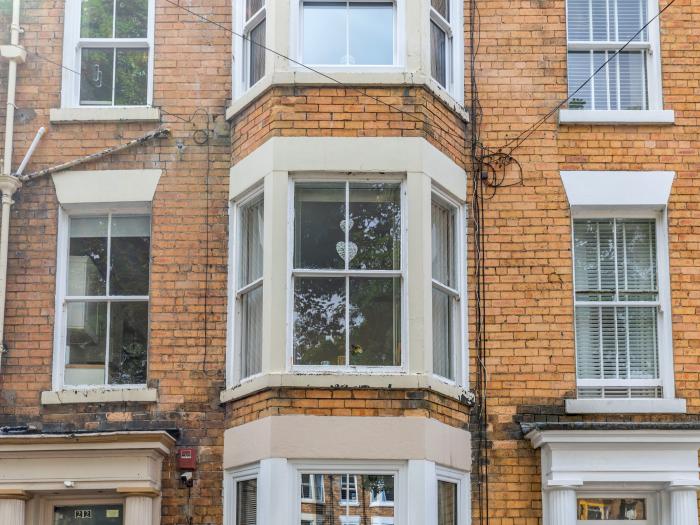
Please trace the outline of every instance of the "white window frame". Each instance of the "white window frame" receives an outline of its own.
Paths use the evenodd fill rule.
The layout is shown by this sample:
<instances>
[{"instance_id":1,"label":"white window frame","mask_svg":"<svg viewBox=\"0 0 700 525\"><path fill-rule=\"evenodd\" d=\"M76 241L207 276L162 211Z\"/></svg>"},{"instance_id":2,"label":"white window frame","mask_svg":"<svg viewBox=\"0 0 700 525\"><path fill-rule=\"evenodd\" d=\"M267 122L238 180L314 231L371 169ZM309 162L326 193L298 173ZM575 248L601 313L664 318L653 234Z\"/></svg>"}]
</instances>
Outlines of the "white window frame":
<instances>
[{"instance_id":1,"label":"white window frame","mask_svg":"<svg viewBox=\"0 0 700 525\"><path fill-rule=\"evenodd\" d=\"M261 518L261 502L260 469L260 465L254 465L234 470L226 470L224 474L224 518L223 523L227 525L236 525L237 507L237 485L239 482L257 479L258 481L256 497L257 501L257 508L256 523L262 523Z\"/></svg>"},{"instance_id":2,"label":"white window frame","mask_svg":"<svg viewBox=\"0 0 700 525\"><path fill-rule=\"evenodd\" d=\"M657 315L657 327L659 374L659 380L636 380L632 379L618 380L584 380L577 378L577 388L584 387L592 388L661 386L663 390L662 398L636 398L632 397L618 398L579 398L587 401L618 400L653 401L659 399L671 399L675 398L673 358L672 319L670 288L667 214L665 209L661 211L653 210L626 210L619 208L605 209L578 209L572 215L571 227L572 275L575 283L574 236L574 220L589 219L607 220L614 219L654 219L656 223L657 277L658 294ZM581 305L595 306L600 303L589 301L577 302L574 289L574 306ZM630 306L631 302L616 303L618 302L606 302L605 306ZM578 362L578 350L576 350L576 362ZM576 326L574 321L574 339Z\"/></svg>"},{"instance_id":3,"label":"white window frame","mask_svg":"<svg viewBox=\"0 0 700 525\"><path fill-rule=\"evenodd\" d=\"M405 26L405 18L406 0L329 0L336 2L349 4L361 1L365 3L393 3L393 57L392 64L373 65L369 64L323 64L307 63L303 55L303 39L304 35L303 20L303 12L304 4L321 2L327 0L292 0L291 25L290 33L292 48L295 52L296 60L304 64L315 68L345 70L383 70L403 67L406 43ZM349 51L349 30L346 36L346 51ZM350 17L346 16L346 28Z\"/></svg>"},{"instance_id":4,"label":"white window frame","mask_svg":"<svg viewBox=\"0 0 700 525\"><path fill-rule=\"evenodd\" d=\"M352 460L338 461L309 460L307 461L290 461L289 464L293 470L292 478L295 482L296 489L294 493L297 495L294 501L294 523L300 523L301 517L301 505L300 490L301 474L327 474L370 475L390 475L394 477L394 494L395 500L393 520L397 523L403 523L408 511L408 468L405 461L394 462L390 461L356 461ZM358 500L354 502L347 502L339 498L340 504L354 507L359 505L359 487L358 490ZM345 516L351 520L360 516Z\"/></svg>"},{"instance_id":5,"label":"white window frame","mask_svg":"<svg viewBox=\"0 0 700 525\"><path fill-rule=\"evenodd\" d=\"M445 191L433 184L431 196L431 205L434 199L442 205L452 209L454 222L454 260L456 288L449 288L432 277L432 268L430 268L432 287L451 295L456 300L453 306L452 349L453 369L455 373L455 380L433 373L441 380L450 384L465 385L468 380L468 328L467 317L468 313L467 280L467 213L466 204L460 202L451 196Z\"/></svg>"},{"instance_id":6,"label":"white window frame","mask_svg":"<svg viewBox=\"0 0 700 525\"><path fill-rule=\"evenodd\" d=\"M643 24L656 17L647 28L648 42L631 42L625 47L625 51L646 51L646 83L644 87L648 108L634 111L663 110L662 76L661 72L660 27L658 14L659 10L658 0L647 0L647 19ZM569 39L568 32L568 2L566 2L567 52L572 51L608 51L613 53L621 48L625 42L617 42L577 41ZM600 109L594 107L576 111L626 111L619 110ZM591 59L591 69L589 77L597 69ZM598 75L604 74L607 82L607 72L604 68ZM592 79L588 84L592 86L596 79ZM591 104L595 105L595 97L593 96ZM611 97L608 89L608 99Z\"/></svg>"},{"instance_id":7,"label":"white window frame","mask_svg":"<svg viewBox=\"0 0 700 525\"><path fill-rule=\"evenodd\" d=\"M395 522L393 517L388 517L375 516L371 517L371 524L369 525L394 525Z\"/></svg>"},{"instance_id":8,"label":"white window frame","mask_svg":"<svg viewBox=\"0 0 700 525\"><path fill-rule=\"evenodd\" d=\"M430 21L436 24L446 35L445 49L446 57L446 86L441 85L432 75L431 31L429 26L427 32L429 61L428 74L433 82L458 100L463 96L463 89L459 88L462 82L463 64L462 48L465 35L462 24L463 0L447 0L449 11L449 21L434 9L430 0L425 0L429 3Z\"/></svg>"},{"instance_id":9,"label":"white window frame","mask_svg":"<svg viewBox=\"0 0 700 525\"><path fill-rule=\"evenodd\" d=\"M262 198L264 203L265 198L263 185L259 184L243 193L229 203L229 246L228 251L229 263L228 280L227 361L227 378L228 388L263 375L263 371L246 377L241 377L241 369L238 357L239 349L238 335L240 331L240 300L243 294L263 286L264 295L264 272L259 279L239 289L238 280L241 259L240 240L242 239L240 210L255 199ZM263 251L263 262L266 255Z\"/></svg>"},{"instance_id":10,"label":"white window frame","mask_svg":"<svg viewBox=\"0 0 700 525\"><path fill-rule=\"evenodd\" d=\"M98 111L105 108L126 107L151 107L153 97L154 59L155 8L155 0L148 0L148 22L146 38L81 38L80 34L81 24L81 0L66 0L64 31L61 106L65 108L89 108ZM81 49L99 47L118 48L148 48L148 75L146 105L141 106L89 105L80 105L80 75L76 73L81 71ZM114 84L116 76L116 62L114 67L112 95L114 98Z\"/></svg>"},{"instance_id":11,"label":"white window frame","mask_svg":"<svg viewBox=\"0 0 700 525\"><path fill-rule=\"evenodd\" d=\"M311 498L306 498L302 497L301 499L302 503L323 503L325 500L325 492L322 485L321 490L320 498L316 489L317 487L315 481L315 474L308 474L310 477L310 490ZM304 519L311 519L309 518L301 518ZM300 480L300 487L302 483Z\"/></svg>"},{"instance_id":12,"label":"white window frame","mask_svg":"<svg viewBox=\"0 0 700 525\"><path fill-rule=\"evenodd\" d=\"M576 495L576 525L650 525L658 523L658 511L659 505L657 494L649 492L630 491L626 492L608 491L604 492L599 490L589 489L585 490L577 490ZM647 518L644 520L578 520L578 498L604 499L633 498L646 500L646 506Z\"/></svg>"},{"instance_id":13,"label":"white window frame","mask_svg":"<svg viewBox=\"0 0 700 525\"><path fill-rule=\"evenodd\" d=\"M250 80L250 54L252 43L247 39L251 31L265 20L266 26L266 47L270 32L274 30L267 18L268 0L264 0L262 8L252 15L250 19L246 20L246 0L233 0L233 15L234 33L232 37L232 46L233 52L232 83L234 95L234 99L238 98L254 86L260 84L269 71L269 56L265 56L265 71L260 79L251 85ZM244 35L245 39L238 35Z\"/></svg>"},{"instance_id":14,"label":"white window frame","mask_svg":"<svg viewBox=\"0 0 700 525\"><path fill-rule=\"evenodd\" d=\"M407 192L405 175L386 175L378 176L370 174L324 174L320 177L312 175L296 175L290 174L288 196L288 244L287 279L288 287L287 310L287 363L290 371L305 373L323 372L335 374L381 374L404 373L408 371L408 334L407 323L408 319L407 252L407 243L409 239L406 220ZM401 329L401 364L397 366L319 365L299 365L294 363L294 277L337 277L339 276L376 277L397 277L401 279ZM293 260L295 211L294 206L295 184L306 182L339 182L362 183L400 183L401 227L400 270L378 270L374 271L362 270L295 270ZM346 342L346 357L348 357L349 348Z\"/></svg>"},{"instance_id":15,"label":"white window frame","mask_svg":"<svg viewBox=\"0 0 700 525\"><path fill-rule=\"evenodd\" d=\"M457 525L469 525L471 514L471 501L469 492L470 486L469 474L445 467L440 465L436 465L436 480L452 483L457 486ZM435 502L436 522L437 520L437 488L438 486L436 481L435 486Z\"/></svg>"},{"instance_id":16,"label":"white window frame","mask_svg":"<svg viewBox=\"0 0 700 525\"><path fill-rule=\"evenodd\" d=\"M72 390L117 390L144 389L147 384L116 384L64 385L67 310L66 306L67 276L69 261L70 229L70 221L71 217L82 218L99 216L126 215L148 215L151 222L151 231L150 236L152 240L152 213L149 205L136 205L102 206L81 205L79 209L59 207L58 218L57 249L55 319L54 330L53 377L52 382L54 391L60 391L68 387ZM151 265L149 265L149 296L101 296L93 298L89 296L84 299L117 302L146 301L149 305L150 312L150 277ZM108 324L106 342L107 348L105 359L109 361L109 326ZM149 326L149 341L147 347L147 364L150 360L150 324ZM72 301L80 300L80 297L70 297Z\"/></svg>"}]
</instances>

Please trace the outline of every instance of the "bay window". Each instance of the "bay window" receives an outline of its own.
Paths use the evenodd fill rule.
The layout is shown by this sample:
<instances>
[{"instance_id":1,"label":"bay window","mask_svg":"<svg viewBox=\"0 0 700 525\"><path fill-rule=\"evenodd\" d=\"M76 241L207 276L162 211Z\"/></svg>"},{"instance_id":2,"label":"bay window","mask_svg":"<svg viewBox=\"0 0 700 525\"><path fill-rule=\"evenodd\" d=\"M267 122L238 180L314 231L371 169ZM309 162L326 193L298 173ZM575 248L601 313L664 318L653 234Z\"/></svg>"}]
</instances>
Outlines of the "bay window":
<instances>
[{"instance_id":1,"label":"bay window","mask_svg":"<svg viewBox=\"0 0 700 525\"><path fill-rule=\"evenodd\" d=\"M120 386L145 385L147 376L148 320L150 249L150 215L108 213L104 215L67 217L62 223L65 242L58 286L61 307L57 323L61 326L57 368L62 386L74 387L103 385Z\"/></svg>"},{"instance_id":2,"label":"bay window","mask_svg":"<svg viewBox=\"0 0 700 525\"><path fill-rule=\"evenodd\" d=\"M264 77L266 70L266 60L267 24L267 15L268 7L265 0L234 0L234 31L243 38L233 35L234 62L233 66L233 81L234 93L239 96L256 84Z\"/></svg>"},{"instance_id":3,"label":"bay window","mask_svg":"<svg viewBox=\"0 0 700 525\"><path fill-rule=\"evenodd\" d=\"M80 75L64 75L64 106L145 106L150 103L152 94L152 71L154 32L154 9L152 0L69 0L66 7L66 22L64 50L64 64L67 68L80 71Z\"/></svg>"},{"instance_id":4,"label":"bay window","mask_svg":"<svg viewBox=\"0 0 700 525\"><path fill-rule=\"evenodd\" d=\"M332 1L303 0L301 4L301 40L302 62L308 65L376 66L381 65L393 65L396 61L396 6L394 1L356 1L352 0Z\"/></svg>"},{"instance_id":5,"label":"bay window","mask_svg":"<svg viewBox=\"0 0 700 525\"><path fill-rule=\"evenodd\" d=\"M292 274L293 306L293 362L295 366L332 368L361 367L402 367L402 289L404 280L402 256L402 184L398 182L352 182L348 181L316 182L297 181L293 186L294 204Z\"/></svg>"},{"instance_id":6,"label":"bay window","mask_svg":"<svg viewBox=\"0 0 700 525\"><path fill-rule=\"evenodd\" d=\"M263 197L261 191L257 191L236 204L234 231L234 236L237 240L237 252L234 256L237 269L232 277L235 289L234 306L234 322L233 333L235 338L233 344L235 349L233 363L233 375L239 380L261 373L262 347L262 307L263 285L263 251L264 205Z\"/></svg>"},{"instance_id":7,"label":"bay window","mask_svg":"<svg viewBox=\"0 0 700 525\"><path fill-rule=\"evenodd\" d=\"M568 75L569 93L572 94L608 60L613 59L569 101L568 109L595 110L639 110L658 109L660 105L660 78L658 66L658 26L656 22L640 32L657 8L653 0L567 0L568 56ZM624 51L613 57L630 40Z\"/></svg>"},{"instance_id":8,"label":"bay window","mask_svg":"<svg viewBox=\"0 0 700 525\"><path fill-rule=\"evenodd\" d=\"M659 398L664 396L660 357L660 326L661 304L658 273L657 220L652 218L614 218L610 219L575 219L574 225L575 319L578 390L578 398Z\"/></svg>"}]
</instances>

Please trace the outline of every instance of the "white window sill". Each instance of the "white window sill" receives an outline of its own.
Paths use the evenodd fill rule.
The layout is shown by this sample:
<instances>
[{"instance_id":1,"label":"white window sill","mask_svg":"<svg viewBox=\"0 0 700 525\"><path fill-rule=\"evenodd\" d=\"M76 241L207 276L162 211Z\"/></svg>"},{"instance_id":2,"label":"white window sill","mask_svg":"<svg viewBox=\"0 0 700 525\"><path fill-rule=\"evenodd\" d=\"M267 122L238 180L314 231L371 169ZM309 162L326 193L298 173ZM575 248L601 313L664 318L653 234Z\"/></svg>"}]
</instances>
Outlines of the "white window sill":
<instances>
[{"instance_id":1,"label":"white window sill","mask_svg":"<svg viewBox=\"0 0 700 525\"><path fill-rule=\"evenodd\" d=\"M571 414L668 414L674 413L679 414L686 413L686 399L566 399L566 413Z\"/></svg>"},{"instance_id":2,"label":"white window sill","mask_svg":"<svg viewBox=\"0 0 700 525\"><path fill-rule=\"evenodd\" d=\"M675 123L675 114L673 110L612 110L608 111L590 110L581 110L559 109L559 124L566 124L617 125L615 124L628 125L670 125Z\"/></svg>"},{"instance_id":3,"label":"white window sill","mask_svg":"<svg viewBox=\"0 0 700 525\"><path fill-rule=\"evenodd\" d=\"M150 121L159 122L161 117L160 108L148 107L78 107L74 108L58 108L50 109L50 123L96 122L112 122L135 121Z\"/></svg>"},{"instance_id":4,"label":"white window sill","mask_svg":"<svg viewBox=\"0 0 700 525\"><path fill-rule=\"evenodd\" d=\"M256 392L270 388L282 387L303 388L379 388L406 389L421 389L432 390L448 397L460 400L471 398L471 394L464 387L454 384L448 384L434 377L423 374L376 374L320 373L311 374L291 373L272 373L258 375L245 380L239 384L221 392L220 401L224 403L250 395Z\"/></svg>"},{"instance_id":5,"label":"white window sill","mask_svg":"<svg viewBox=\"0 0 700 525\"><path fill-rule=\"evenodd\" d=\"M157 402L158 397L156 389L144 388L119 389L115 388L92 388L90 389L84 389L53 391L44 391L41 395L41 405L48 405L75 404L84 403L134 402L150 403Z\"/></svg>"}]
</instances>

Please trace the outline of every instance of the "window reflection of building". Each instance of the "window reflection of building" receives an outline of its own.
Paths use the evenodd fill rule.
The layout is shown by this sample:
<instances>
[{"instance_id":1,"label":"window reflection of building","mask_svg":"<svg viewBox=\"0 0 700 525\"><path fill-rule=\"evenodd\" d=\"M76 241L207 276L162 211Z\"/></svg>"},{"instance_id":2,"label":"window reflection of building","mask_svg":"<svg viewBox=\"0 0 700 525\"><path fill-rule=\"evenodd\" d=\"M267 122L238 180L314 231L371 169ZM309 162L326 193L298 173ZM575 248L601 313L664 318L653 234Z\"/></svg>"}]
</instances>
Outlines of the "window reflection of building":
<instances>
[{"instance_id":1,"label":"window reflection of building","mask_svg":"<svg viewBox=\"0 0 700 525\"><path fill-rule=\"evenodd\" d=\"M395 479L393 475L328 474L302 474L300 490L301 496L301 525L342 525L350 523L362 525L383 524L393 522L394 514L394 483Z\"/></svg>"},{"instance_id":2,"label":"window reflection of building","mask_svg":"<svg viewBox=\"0 0 700 525\"><path fill-rule=\"evenodd\" d=\"M641 521L646 520L646 501L642 498L618 498L612 499L590 498L582 498L578 500L578 519L586 521Z\"/></svg>"}]
</instances>

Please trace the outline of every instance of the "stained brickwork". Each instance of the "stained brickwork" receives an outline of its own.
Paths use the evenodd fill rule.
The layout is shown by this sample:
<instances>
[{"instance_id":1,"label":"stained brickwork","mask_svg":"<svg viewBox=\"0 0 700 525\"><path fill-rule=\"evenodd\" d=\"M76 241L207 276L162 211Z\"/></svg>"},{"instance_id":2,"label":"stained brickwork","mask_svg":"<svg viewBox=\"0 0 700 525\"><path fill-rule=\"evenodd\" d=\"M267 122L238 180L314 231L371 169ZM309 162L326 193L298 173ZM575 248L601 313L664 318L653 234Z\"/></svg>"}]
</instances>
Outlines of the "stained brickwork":
<instances>
[{"instance_id":1,"label":"stained brickwork","mask_svg":"<svg viewBox=\"0 0 700 525\"><path fill-rule=\"evenodd\" d=\"M271 88L242 111L233 119L232 138L232 159L234 164L272 136L293 137L424 137L449 156L459 165L465 165L466 123L434 95L422 87L307 87L289 86Z\"/></svg>"}]
</instances>

